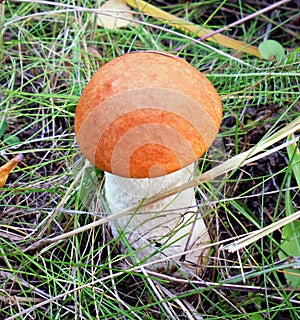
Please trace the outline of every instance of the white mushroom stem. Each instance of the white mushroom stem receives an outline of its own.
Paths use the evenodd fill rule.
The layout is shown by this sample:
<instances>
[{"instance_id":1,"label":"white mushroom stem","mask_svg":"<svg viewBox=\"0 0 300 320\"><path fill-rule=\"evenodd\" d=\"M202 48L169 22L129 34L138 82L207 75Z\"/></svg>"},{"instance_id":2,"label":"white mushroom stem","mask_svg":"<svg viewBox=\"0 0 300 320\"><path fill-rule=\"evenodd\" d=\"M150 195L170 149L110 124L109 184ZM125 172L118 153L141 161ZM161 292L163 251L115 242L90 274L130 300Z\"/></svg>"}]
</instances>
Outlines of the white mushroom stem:
<instances>
[{"instance_id":1,"label":"white mushroom stem","mask_svg":"<svg viewBox=\"0 0 300 320\"><path fill-rule=\"evenodd\" d=\"M171 260L166 258L166 262L154 263L152 268L166 270L173 266L175 260L179 261L193 270L201 269L205 260L207 251L202 248L209 240L209 236L205 223L197 209L194 189L190 188L178 194L142 207L136 213L129 215L125 215L112 223L111 227L114 238L118 236L122 231L126 237L128 242L135 251L136 257L139 261L149 262L179 254L178 257ZM145 198L150 197L160 192L180 185L185 182L189 181L192 176L194 169L194 163L187 167L166 176L155 178L133 179L120 177L109 173L105 173L105 193L107 202L112 213L119 212L142 202ZM197 248L199 249L191 253L185 254L185 251Z\"/></svg>"}]
</instances>

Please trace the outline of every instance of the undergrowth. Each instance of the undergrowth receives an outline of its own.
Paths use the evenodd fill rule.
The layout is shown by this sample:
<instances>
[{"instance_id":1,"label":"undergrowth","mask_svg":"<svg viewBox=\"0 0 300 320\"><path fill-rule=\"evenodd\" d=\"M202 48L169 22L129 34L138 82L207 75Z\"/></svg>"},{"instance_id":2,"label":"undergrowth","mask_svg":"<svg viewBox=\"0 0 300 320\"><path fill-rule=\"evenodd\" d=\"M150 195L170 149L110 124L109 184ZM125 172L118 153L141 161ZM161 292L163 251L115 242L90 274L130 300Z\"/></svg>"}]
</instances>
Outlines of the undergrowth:
<instances>
[{"instance_id":1,"label":"undergrowth","mask_svg":"<svg viewBox=\"0 0 300 320\"><path fill-rule=\"evenodd\" d=\"M9 177L7 183L0 191L0 319L202 319L299 319L300 303L300 289L292 286L286 279L285 260L280 260L281 228L236 252L225 250L221 242L262 228L285 217L291 208L299 210L299 187L294 176L291 162L284 148L195 188L198 201L198 210L205 215L213 242L210 263L203 274L192 278L184 274L177 278L148 270L141 265L134 265L129 255L122 253L118 239L113 239L107 223L53 243L46 240L93 222L107 215L108 209L101 188L104 182L102 172L86 164L77 146L73 131L75 106L83 89L96 70L105 63L124 53L139 50L156 50L169 52L184 58L206 75L216 88L221 97L224 110L222 126L216 141L210 150L199 162L199 172L204 172L256 145L260 141L298 118L300 113L299 92L299 59L266 61L210 42L202 42L147 15L136 15L137 25L111 31L97 26L91 12L83 9L98 7L95 1L83 0L75 3L68 1L59 1L68 8L44 2L14 1L1 3L1 18L0 126L4 128L6 140L1 137L0 145L1 165L18 153L24 153L25 159ZM257 46L264 40L273 39L280 42L288 55L299 43L299 3L290 1L281 6L222 32L227 36ZM212 1L182 2L180 1L156 1L151 4L177 16L211 29L221 28L259 9L256 1ZM291 263L296 273L299 269L299 253ZM290 202L285 196L287 191L290 195Z\"/></svg>"}]
</instances>

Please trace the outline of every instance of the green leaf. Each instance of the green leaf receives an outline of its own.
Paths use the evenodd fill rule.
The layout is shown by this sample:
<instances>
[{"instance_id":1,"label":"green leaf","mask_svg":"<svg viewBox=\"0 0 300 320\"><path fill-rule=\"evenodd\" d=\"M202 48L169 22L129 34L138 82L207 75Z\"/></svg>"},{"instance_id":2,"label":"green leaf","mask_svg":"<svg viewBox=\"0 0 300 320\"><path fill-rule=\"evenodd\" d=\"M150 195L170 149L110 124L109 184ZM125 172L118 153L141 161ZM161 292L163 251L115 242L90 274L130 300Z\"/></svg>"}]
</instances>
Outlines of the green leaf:
<instances>
[{"instance_id":1,"label":"green leaf","mask_svg":"<svg viewBox=\"0 0 300 320\"><path fill-rule=\"evenodd\" d=\"M288 156L293 172L295 178L297 182L299 189L300 187L300 151L296 144L292 144L288 146L287 145L287 150ZM292 140L294 137L294 135L290 135L288 138L288 141Z\"/></svg>"},{"instance_id":2,"label":"green leaf","mask_svg":"<svg viewBox=\"0 0 300 320\"><path fill-rule=\"evenodd\" d=\"M16 144L20 143L20 139L16 136L8 135L4 135L3 139L3 143L4 141L6 144L11 146Z\"/></svg>"},{"instance_id":3,"label":"green leaf","mask_svg":"<svg viewBox=\"0 0 300 320\"><path fill-rule=\"evenodd\" d=\"M264 319L260 314L256 313L257 314L253 314L249 317L247 318L250 320L263 320Z\"/></svg>"},{"instance_id":4,"label":"green leaf","mask_svg":"<svg viewBox=\"0 0 300 320\"><path fill-rule=\"evenodd\" d=\"M294 221L282 228L282 237L279 255L279 259L284 259L290 256L296 257L300 256L300 221ZM287 146L287 151L290 162L291 171L294 175L296 179L298 185L300 188L300 154L299 150L296 145L292 145ZM296 288L300 287L300 269L286 269L284 274L286 279L288 283L291 287ZM295 212L289 188L288 187L285 193L285 199L286 215L289 215ZM291 179L291 174L287 180L287 187L291 186L290 185ZM290 140L294 137L289 135L288 140Z\"/></svg>"},{"instance_id":5,"label":"green leaf","mask_svg":"<svg viewBox=\"0 0 300 320\"><path fill-rule=\"evenodd\" d=\"M17 137L12 135L6 134L5 133L7 129L8 125L5 117L1 118L0 119L0 139L2 138L4 143L11 146L12 145L18 144L20 141L21 140Z\"/></svg>"},{"instance_id":6,"label":"green leaf","mask_svg":"<svg viewBox=\"0 0 300 320\"><path fill-rule=\"evenodd\" d=\"M7 123L5 119L6 118L4 118L0 120L0 138L2 137L7 128Z\"/></svg>"},{"instance_id":7,"label":"green leaf","mask_svg":"<svg viewBox=\"0 0 300 320\"><path fill-rule=\"evenodd\" d=\"M292 50L288 56L287 62L289 63L293 63L298 62L300 61L300 47L297 47L299 48L295 48L293 51Z\"/></svg>"},{"instance_id":8,"label":"green leaf","mask_svg":"<svg viewBox=\"0 0 300 320\"><path fill-rule=\"evenodd\" d=\"M282 230L282 237L281 250L279 253L279 259L285 259L290 256L296 256L296 257L300 255L300 221L295 221L285 226ZM290 286L294 288L300 288L300 269L286 269L284 274L287 281Z\"/></svg>"},{"instance_id":9,"label":"green leaf","mask_svg":"<svg viewBox=\"0 0 300 320\"><path fill-rule=\"evenodd\" d=\"M282 59L285 55L285 51L282 45L278 42L274 40L267 40L259 44L261 45L258 47L260 53L263 58L269 60L273 60L275 57L277 61Z\"/></svg>"}]
</instances>

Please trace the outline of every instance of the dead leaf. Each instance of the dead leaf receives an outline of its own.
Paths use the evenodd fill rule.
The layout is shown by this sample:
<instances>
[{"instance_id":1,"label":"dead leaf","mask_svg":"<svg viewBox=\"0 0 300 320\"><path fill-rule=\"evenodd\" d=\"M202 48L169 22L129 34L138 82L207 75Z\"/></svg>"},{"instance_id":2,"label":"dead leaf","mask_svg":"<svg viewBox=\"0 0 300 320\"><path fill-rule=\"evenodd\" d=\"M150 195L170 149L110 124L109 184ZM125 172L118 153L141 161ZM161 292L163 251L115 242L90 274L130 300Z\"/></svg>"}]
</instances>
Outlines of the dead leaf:
<instances>
[{"instance_id":1,"label":"dead leaf","mask_svg":"<svg viewBox=\"0 0 300 320\"><path fill-rule=\"evenodd\" d=\"M4 165L0 167L0 187L1 189L6 182L9 174L16 166L17 166L19 162L23 161L24 157L22 154L18 154L17 156L12 159Z\"/></svg>"},{"instance_id":2,"label":"dead leaf","mask_svg":"<svg viewBox=\"0 0 300 320\"><path fill-rule=\"evenodd\" d=\"M162 10L149 3L142 0L124 0L127 4L141 12L145 13L154 18L160 20L177 29L181 30L190 34L193 36L197 35L200 39L201 38L214 32L211 30L187 21ZM215 35L206 39L207 40L224 46L233 49L237 51L251 54L257 57L261 58L260 52L257 47L248 44L242 41L237 40L226 36L221 34L215 34Z\"/></svg>"},{"instance_id":3,"label":"dead leaf","mask_svg":"<svg viewBox=\"0 0 300 320\"><path fill-rule=\"evenodd\" d=\"M129 6L122 0L109 0L99 8L104 11L104 15L100 13L96 15L96 21L97 25L108 29L115 30L126 27L130 24L131 25L137 25L131 21L135 19L131 11Z\"/></svg>"}]
</instances>

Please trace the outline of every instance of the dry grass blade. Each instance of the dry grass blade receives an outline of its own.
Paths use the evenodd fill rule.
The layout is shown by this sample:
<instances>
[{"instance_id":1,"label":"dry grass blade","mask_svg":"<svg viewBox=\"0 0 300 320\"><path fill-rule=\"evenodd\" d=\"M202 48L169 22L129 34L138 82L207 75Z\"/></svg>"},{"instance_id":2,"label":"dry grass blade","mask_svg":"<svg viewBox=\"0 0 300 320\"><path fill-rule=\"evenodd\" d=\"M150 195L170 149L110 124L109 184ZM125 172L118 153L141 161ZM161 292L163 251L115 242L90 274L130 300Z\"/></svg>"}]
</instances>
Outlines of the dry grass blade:
<instances>
[{"instance_id":1,"label":"dry grass blade","mask_svg":"<svg viewBox=\"0 0 300 320\"><path fill-rule=\"evenodd\" d=\"M194 187L199 184L199 181L204 182L237 168L243 165L251 162L257 159L255 155L261 152L277 142L287 137L291 134L299 130L300 130L300 116L288 126L280 130L261 142L256 146L247 151L236 156L228 160L222 164L186 183L178 187L168 190L145 200L142 206L155 202L189 188ZM140 204L125 211L116 213L89 224L66 233L46 240L48 241L53 242L59 241L103 224L128 214L133 213L141 207ZM276 151L286 147L286 145L294 143L296 141L292 140L283 144L276 148ZM272 153L271 149L268 153ZM265 155L264 153L261 157Z\"/></svg>"},{"instance_id":2,"label":"dry grass blade","mask_svg":"<svg viewBox=\"0 0 300 320\"><path fill-rule=\"evenodd\" d=\"M169 25L183 31L187 32L192 35L200 38L204 37L213 33L213 31L209 29L198 26L192 23L186 21L162 10L144 1L140 0L126 0L126 3L134 8L155 18L161 20L165 22ZM255 56L261 58L258 48L254 46L246 44L245 42L236 40L226 36L219 34L215 34L206 39L210 41L224 46L235 50L241 52L250 54Z\"/></svg>"},{"instance_id":3,"label":"dry grass blade","mask_svg":"<svg viewBox=\"0 0 300 320\"><path fill-rule=\"evenodd\" d=\"M234 26L236 26L257 16L264 13L274 9L286 3L292 1L290 0L282 0L268 6L265 8L255 12L254 13L249 15L230 24L224 27L214 31L209 34L205 35L207 36L202 37L202 39L207 39L210 37L212 37Z\"/></svg>"},{"instance_id":4,"label":"dry grass blade","mask_svg":"<svg viewBox=\"0 0 300 320\"><path fill-rule=\"evenodd\" d=\"M219 49L212 47L207 43L195 38L195 34L201 37L212 31L209 29L202 28L163 11L149 4L150 8L158 12L162 13L161 19L164 20L168 16L173 19L178 20L178 25L170 22L169 25L181 30L187 31L191 36L160 26L152 24L139 20L134 20L121 16L123 17L118 16L118 11L114 10L96 9L92 9L55 2L32 0L16 0L13 2L28 2L37 3L66 8L61 10L48 11L47 14L54 14L70 12L88 12L96 14L100 14L114 19L119 18L117 19L128 21L132 25L138 24L154 28L171 34L175 36L179 36L204 47L208 48L224 57L226 57L231 60L234 60L245 66L252 67L252 65L238 58ZM251 54L257 57L262 58L258 50L255 46L249 46L242 41L235 40L219 34L214 37L212 37L208 40L215 43L220 43L226 47L242 52ZM25 17L17 17L2 25L6 27L21 20L25 20ZM32 18L46 14L43 12L38 12L27 16L26 19ZM258 70L260 68L254 67L254 68ZM186 26L182 29L182 25ZM131 7L134 7L133 2Z\"/></svg>"},{"instance_id":5,"label":"dry grass blade","mask_svg":"<svg viewBox=\"0 0 300 320\"><path fill-rule=\"evenodd\" d=\"M0 319L112 319L223 319L298 319L300 286L293 287L288 274L299 273L300 254L285 249L298 236L287 237L283 230L299 222L281 219L299 210L299 190L295 168L300 124L299 71L297 43L299 23L296 1L281 0L271 5L265 2L243 1L134 1L135 8L106 8L101 6L111 0L97 2L88 0L83 2L32 0L0 1L1 34L0 111L0 152L3 165L20 152L25 160L9 174L7 181L0 191ZM157 188L154 198L144 198L138 206L115 210L116 215L110 215L106 195L103 189L104 174L84 159L74 138L74 119L77 102L86 83L101 66L127 52L154 50L173 54L189 62L209 79L222 98L223 110L222 126L217 140L197 164L193 181L163 193ZM189 250L188 245L174 255L165 253L164 237L159 243L148 241L143 233L137 233L147 246L154 248L159 255L138 259L139 247L131 246L125 233L114 239L107 222L126 215L129 220L139 213L147 219L150 215L167 216L171 222L178 209L186 210L197 218L205 220L211 238L210 242ZM286 49L284 59L276 61L262 60L249 52L246 44L257 45L267 39L274 39ZM183 204L162 211L154 208L142 213L139 207L166 197L169 204L184 189L196 195L197 202L193 205ZM114 30L96 25L98 15L129 22L130 26ZM207 268L197 275L186 257L207 249L209 262L198 261L197 266ZM170 230L170 246L176 246L179 225ZM168 263L177 266L165 274L155 266ZM233 45L240 44L241 49L226 47L235 38ZM134 16L122 15L129 12Z\"/></svg>"},{"instance_id":6,"label":"dry grass blade","mask_svg":"<svg viewBox=\"0 0 300 320\"><path fill-rule=\"evenodd\" d=\"M146 269L142 266L140 267L141 271L146 278L155 295L156 295L159 301L162 301L162 305L166 312L170 317L170 318L175 320L179 320L176 313L173 309L172 305L163 301L165 300L162 295L159 291L156 284L154 282L149 276Z\"/></svg>"},{"instance_id":7,"label":"dry grass blade","mask_svg":"<svg viewBox=\"0 0 300 320\"><path fill-rule=\"evenodd\" d=\"M296 220L300 218L300 211L298 211L282 219L277 221L266 227L255 231L245 235L242 239L235 241L234 242L224 246L223 249L227 250L232 253L237 251L249 245L266 236L275 231Z\"/></svg>"}]
</instances>

